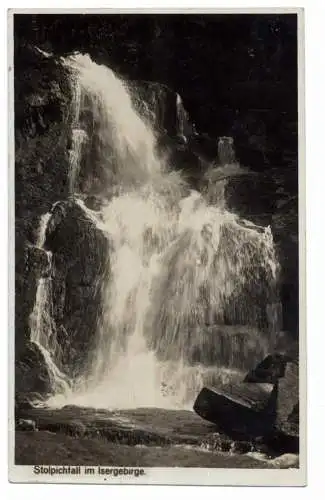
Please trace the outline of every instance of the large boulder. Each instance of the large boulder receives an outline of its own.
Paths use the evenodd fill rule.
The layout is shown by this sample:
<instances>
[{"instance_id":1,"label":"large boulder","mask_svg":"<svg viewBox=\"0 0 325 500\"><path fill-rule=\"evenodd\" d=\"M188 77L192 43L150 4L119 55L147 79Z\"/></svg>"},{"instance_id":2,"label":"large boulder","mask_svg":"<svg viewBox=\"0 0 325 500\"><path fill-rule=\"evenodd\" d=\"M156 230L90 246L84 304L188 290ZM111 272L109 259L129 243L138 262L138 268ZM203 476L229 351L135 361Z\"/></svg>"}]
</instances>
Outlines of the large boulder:
<instances>
[{"instance_id":1,"label":"large boulder","mask_svg":"<svg viewBox=\"0 0 325 500\"><path fill-rule=\"evenodd\" d=\"M199 394L194 405L194 411L203 418L216 424L221 431L232 437L244 437L245 439L261 437L267 434L272 430L276 417L276 392L272 384L260 384L241 383L237 384L229 384L216 388L204 387Z\"/></svg>"},{"instance_id":2,"label":"large boulder","mask_svg":"<svg viewBox=\"0 0 325 500\"><path fill-rule=\"evenodd\" d=\"M220 430L231 436L243 436L247 439L261 437L271 447L280 452L287 451L297 453L299 449L299 368L298 361L282 353L276 353L266 357L252 370L247 374L243 382L235 383L203 388L197 397L193 410L203 418L217 425Z\"/></svg>"},{"instance_id":3,"label":"large boulder","mask_svg":"<svg viewBox=\"0 0 325 500\"><path fill-rule=\"evenodd\" d=\"M299 364L297 359L282 353L276 353L268 356L252 370L247 374L244 380L246 382L261 384L270 383L274 384L276 395L276 418L274 424L274 429L278 435L297 437L299 436Z\"/></svg>"}]
</instances>

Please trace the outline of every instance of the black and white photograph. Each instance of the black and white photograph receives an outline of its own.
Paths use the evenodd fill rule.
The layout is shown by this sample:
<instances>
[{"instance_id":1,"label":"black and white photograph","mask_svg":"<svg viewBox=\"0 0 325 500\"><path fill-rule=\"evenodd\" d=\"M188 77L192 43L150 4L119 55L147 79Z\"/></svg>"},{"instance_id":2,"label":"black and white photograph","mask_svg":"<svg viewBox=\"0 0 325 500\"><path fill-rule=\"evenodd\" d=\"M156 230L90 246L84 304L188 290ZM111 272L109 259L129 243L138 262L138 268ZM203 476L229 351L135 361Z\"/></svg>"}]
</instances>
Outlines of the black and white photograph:
<instances>
[{"instance_id":1,"label":"black and white photograph","mask_svg":"<svg viewBox=\"0 0 325 500\"><path fill-rule=\"evenodd\" d=\"M15 482L45 482L157 484L272 484L305 485L305 327L303 229L304 164L303 109L302 10L235 11L159 12L61 11L11 12L11 106L12 238L11 264L13 269L10 400L11 479Z\"/></svg>"}]
</instances>

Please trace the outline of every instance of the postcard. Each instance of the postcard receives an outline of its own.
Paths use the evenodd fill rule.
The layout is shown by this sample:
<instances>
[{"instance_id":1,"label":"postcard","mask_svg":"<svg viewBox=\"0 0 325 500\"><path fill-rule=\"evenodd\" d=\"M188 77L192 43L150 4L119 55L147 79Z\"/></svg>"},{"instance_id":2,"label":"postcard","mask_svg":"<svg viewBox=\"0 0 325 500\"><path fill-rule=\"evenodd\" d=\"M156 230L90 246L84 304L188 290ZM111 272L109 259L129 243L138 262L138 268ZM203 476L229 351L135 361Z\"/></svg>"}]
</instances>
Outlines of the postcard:
<instances>
[{"instance_id":1,"label":"postcard","mask_svg":"<svg viewBox=\"0 0 325 500\"><path fill-rule=\"evenodd\" d=\"M255 9L202 11L22 10L9 11L9 57L10 287L10 452L9 479L13 482L52 483L236 485L306 485L305 205L303 9Z\"/></svg>"}]
</instances>

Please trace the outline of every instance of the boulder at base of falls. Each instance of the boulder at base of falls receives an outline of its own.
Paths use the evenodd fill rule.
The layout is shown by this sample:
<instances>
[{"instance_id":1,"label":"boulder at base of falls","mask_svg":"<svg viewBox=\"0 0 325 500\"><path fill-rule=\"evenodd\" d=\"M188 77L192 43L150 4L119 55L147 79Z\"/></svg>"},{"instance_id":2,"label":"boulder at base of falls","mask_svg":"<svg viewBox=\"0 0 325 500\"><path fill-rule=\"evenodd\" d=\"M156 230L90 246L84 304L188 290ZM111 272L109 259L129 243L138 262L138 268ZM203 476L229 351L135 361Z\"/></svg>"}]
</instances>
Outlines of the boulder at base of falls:
<instances>
[{"instance_id":1,"label":"boulder at base of falls","mask_svg":"<svg viewBox=\"0 0 325 500\"><path fill-rule=\"evenodd\" d=\"M261 437L267 434L272 430L276 417L276 394L275 387L271 384L252 384L243 382L236 384L230 384L216 388L204 387L199 394L194 405L194 411L203 418L216 424L221 431L232 437L244 437L245 439Z\"/></svg>"},{"instance_id":2,"label":"boulder at base of falls","mask_svg":"<svg viewBox=\"0 0 325 500\"><path fill-rule=\"evenodd\" d=\"M203 418L214 423L229 436L243 436L247 439L251 438L262 437L269 446L278 451L297 453L299 449L299 366L297 361L284 354L276 353L268 356L246 375L243 383L220 385L220 387L204 387L199 394L194 405L194 411Z\"/></svg>"}]
</instances>

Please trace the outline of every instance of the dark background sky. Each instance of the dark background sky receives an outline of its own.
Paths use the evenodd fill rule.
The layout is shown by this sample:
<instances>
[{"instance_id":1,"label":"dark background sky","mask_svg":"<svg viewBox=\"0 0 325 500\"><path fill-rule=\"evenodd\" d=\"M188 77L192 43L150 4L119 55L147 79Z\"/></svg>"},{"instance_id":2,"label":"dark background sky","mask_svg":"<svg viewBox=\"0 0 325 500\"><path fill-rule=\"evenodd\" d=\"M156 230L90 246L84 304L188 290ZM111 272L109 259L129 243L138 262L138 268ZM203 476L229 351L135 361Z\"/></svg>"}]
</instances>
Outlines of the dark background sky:
<instances>
[{"instance_id":1,"label":"dark background sky","mask_svg":"<svg viewBox=\"0 0 325 500\"><path fill-rule=\"evenodd\" d=\"M153 80L166 84L181 94L185 103L198 127L214 135L234 134L234 123L239 114L242 125L246 120L256 123L250 125L257 128L256 119L251 119L252 113L274 130L281 127L281 117L285 116L290 121L295 121L297 112L297 16L293 14L270 15L264 14L199 15L195 14L97 15L62 14L24 15L14 15L16 44L32 43L56 53L64 53L74 50L88 52L96 61L107 64L127 78ZM274 115L271 121L266 118L269 113Z\"/></svg>"}]
</instances>

